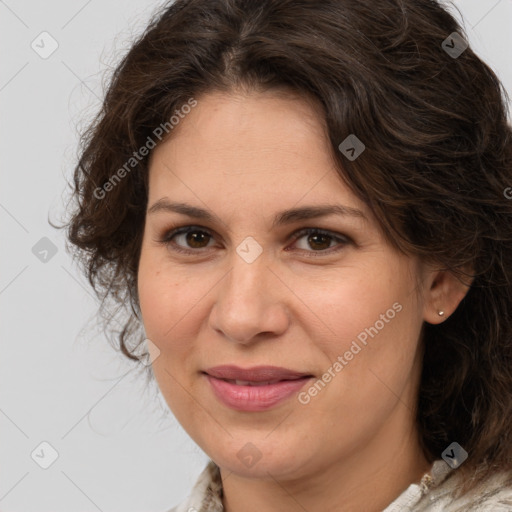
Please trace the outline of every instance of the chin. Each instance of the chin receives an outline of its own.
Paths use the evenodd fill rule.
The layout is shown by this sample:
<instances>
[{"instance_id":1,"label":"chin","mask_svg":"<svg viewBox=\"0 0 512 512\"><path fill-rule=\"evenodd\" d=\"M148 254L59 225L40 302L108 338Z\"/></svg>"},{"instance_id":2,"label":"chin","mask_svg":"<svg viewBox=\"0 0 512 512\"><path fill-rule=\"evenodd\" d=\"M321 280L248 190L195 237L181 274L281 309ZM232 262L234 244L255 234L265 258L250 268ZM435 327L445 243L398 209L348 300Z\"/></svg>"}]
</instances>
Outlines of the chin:
<instances>
[{"instance_id":1,"label":"chin","mask_svg":"<svg viewBox=\"0 0 512 512\"><path fill-rule=\"evenodd\" d=\"M211 459L223 469L243 477L267 479L275 478L279 480L292 479L302 476L306 473L305 468L312 468L307 454L303 453L300 446L284 446L285 440L274 439L273 442L263 440L251 442L244 435L244 440L240 442L235 442L230 438L228 446L218 451L218 447L207 452Z\"/></svg>"}]
</instances>

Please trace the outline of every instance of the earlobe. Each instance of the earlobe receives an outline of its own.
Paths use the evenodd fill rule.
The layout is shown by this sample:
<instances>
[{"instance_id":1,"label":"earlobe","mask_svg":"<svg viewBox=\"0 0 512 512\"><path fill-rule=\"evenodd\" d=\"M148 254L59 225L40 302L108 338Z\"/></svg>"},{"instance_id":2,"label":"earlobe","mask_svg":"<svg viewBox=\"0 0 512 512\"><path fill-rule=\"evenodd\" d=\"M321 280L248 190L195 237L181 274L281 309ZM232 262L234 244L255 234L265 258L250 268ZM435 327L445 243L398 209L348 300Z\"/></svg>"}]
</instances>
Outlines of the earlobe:
<instances>
[{"instance_id":1,"label":"earlobe","mask_svg":"<svg viewBox=\"0 0 512 512\"><path fill-rule=\"evenodd\" d=\"M461 282L460 278L451 272L442 270L444 271L437 271L433 276L432 283L425 299L424 308L424 320L429 323L434 324L440 324L452 314L456 310L460 303L467 293L474 278L470 279L469 283L465 283Z\"/></svg>"}]
</instances>

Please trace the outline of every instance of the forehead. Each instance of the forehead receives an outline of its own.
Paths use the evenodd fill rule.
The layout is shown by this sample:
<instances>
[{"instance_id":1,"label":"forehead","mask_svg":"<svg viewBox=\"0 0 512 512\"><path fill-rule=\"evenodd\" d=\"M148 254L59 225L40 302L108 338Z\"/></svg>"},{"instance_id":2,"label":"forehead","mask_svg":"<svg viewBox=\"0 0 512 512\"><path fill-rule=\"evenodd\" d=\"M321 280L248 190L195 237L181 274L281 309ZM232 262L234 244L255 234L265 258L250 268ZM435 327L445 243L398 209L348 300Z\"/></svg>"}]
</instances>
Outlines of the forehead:
<instances>
[{"instance_id":1,"label":"forehead","mask_svg":"<svg viewBox=\"0 0 512 512\"><path fill-rule=\"evenodd\" d=\"M327 136L319 110L312 104L312 100L300 97L291 93L287 96L284 91L274 92L268 91L264 93L228 93L214 92L197 97L197 105L182 117L171 133L169 138L154 150L154 157L163 154L177 164L184 163L190 164L204 159L215 158L215 164L223 164L223 171L240 171L253 169L272 171L268 166L263 165L260 158L273 159L275 164L279 163L280 158L289 159L304 158L308 160L320 160L324 163L329 162L329 148ZM238 168L237 164L243 160L245 169Z\"/></svg>"},{"instance_id":2,"label":"forehead","mask_svg":"<svg viewBox=\"0 0 512 512\"><path fill-rule=\"evenodd\" d=\"M321 110L311 99L283 91L262 93L233 94L214 92L197 98L197 105L180 120L168 139L154 149L150 162L150 202L157 200L164 194L175 200L185 196L210 202L218 196L238 207L271 208L279 203L280 208L302 202L309 204L322 202L341 203L364 210L370 217L367 207L354 196L338 175Z\"/></svg>"}]
</instances>

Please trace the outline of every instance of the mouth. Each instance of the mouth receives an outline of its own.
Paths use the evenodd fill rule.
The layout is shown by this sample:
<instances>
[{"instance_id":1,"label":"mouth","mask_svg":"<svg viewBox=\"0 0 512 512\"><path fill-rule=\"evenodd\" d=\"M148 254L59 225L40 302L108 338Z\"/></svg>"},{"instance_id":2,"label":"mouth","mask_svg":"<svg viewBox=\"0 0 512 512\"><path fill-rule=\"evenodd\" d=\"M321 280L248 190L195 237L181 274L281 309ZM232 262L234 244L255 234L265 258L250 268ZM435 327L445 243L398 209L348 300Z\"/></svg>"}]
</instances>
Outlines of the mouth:
<instances>
[{"instance_id":1,"label":"mouth","mask_svg":"<svg viewBox=\"0 0 512 512\"><path fill-rule=\"evenodd\" d=\"M248 412L260 412L276 406L299 391L314 375L277 367L255 367L247 369L231 366L214 367L200 373L206 377L216 398L223 404L232 409Z\"/></svg>"},{"instance_id":2,"label":"mouth","mask_svg":"<svg viewBox=\"0 0 512 512\"><path fill-rule=\"evenodd\" d=\"M233 379L219 379L234 385L243 386L263 386L275 384L281 382L299 380L302 378L297 378L295 379L286 379L267 381L249 381Z\"/></svg>"},{"instance_id":3,"label":"mouth","mask_svg":"<svg viewBox=\"0 0 512 512\"><path fill-rule=\"evenodd\" d=\"M281 381L296 380L308 377L314 377L310 373L298 371L277 366L257 366L245 369L234 365L222 365L207 369L203 372L211 376L221 380L225 380L231 383L241 385L258 385L273 384Z\"/></svg>"}]
</instances>

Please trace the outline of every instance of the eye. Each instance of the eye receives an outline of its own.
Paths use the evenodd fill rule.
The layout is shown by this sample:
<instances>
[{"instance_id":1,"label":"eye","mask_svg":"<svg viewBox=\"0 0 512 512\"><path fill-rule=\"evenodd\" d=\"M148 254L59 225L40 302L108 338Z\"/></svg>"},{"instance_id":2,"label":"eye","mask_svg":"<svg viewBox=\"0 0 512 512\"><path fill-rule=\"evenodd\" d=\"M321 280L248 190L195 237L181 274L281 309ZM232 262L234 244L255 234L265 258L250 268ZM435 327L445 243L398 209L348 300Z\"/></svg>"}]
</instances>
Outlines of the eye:
<instances>
[{"instance_id":1,"label":"eye","mask_svg":"<svg viewBox=\"0 0 512 512\"><path fill-rule=\"evenodd\" d=\"M347 236L317 228L305 228L294 234L294 239L295 243L305 237L305 245L314 249L312 252L305 248L300 249L306 251L308 257L317 257L338 252L352 241ZM338 246L332 250L331 242L338 242Z\"/></svg>"},{"instance_id":2,"label":"eye","mask_svg":"<svg viewBox=\"0 0 512 512\"><path fill-rule=\"evenodd\" d=\"M347 236L317 228L303 228L291 236L295 245L296 243L305 237L305 247L299 249L307 254L308 257L318 257L337 252L343 249L347 244L351 243L351 239ZM173 229L165 233L163 237L157 241L176 253L197 254L208 247L209 242L213 241L213 235L208 229L197 226L187 226L179 228ZM332 243L337 241L338 245L333 250ZM308 246L314 250L308 250L307 246Z\"/></svg>"},{"instance_id":3,"label":"eye","mask_svg":"<svg viewBox=\"0 0 512 512\"><path fill-rule=\"evenodd\" d=\"M210 231L198 226L187 226L185 227L179 228L172 230L164 235L164 237L158 241L170 249L177 252L190 254L198 252L198 249L205 249L205 244L212 240L213 236ZM186 244L190 244L190 250L181 245L177 244L175 240L180 240L180 236L182 242Z\"/></svg>"}]
</instances>

